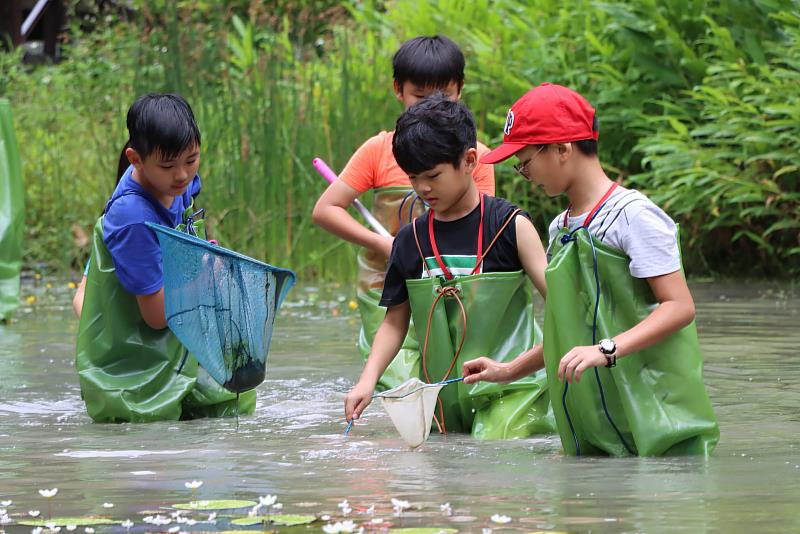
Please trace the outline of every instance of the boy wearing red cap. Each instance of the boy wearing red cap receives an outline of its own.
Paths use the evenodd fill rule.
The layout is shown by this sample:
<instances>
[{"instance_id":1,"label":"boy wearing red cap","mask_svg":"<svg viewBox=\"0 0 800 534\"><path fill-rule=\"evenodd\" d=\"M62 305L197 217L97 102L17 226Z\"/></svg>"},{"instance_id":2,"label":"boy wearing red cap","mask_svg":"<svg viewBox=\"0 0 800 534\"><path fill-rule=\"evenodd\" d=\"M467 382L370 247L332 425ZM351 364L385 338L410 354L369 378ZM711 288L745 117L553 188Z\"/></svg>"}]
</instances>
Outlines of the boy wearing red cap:
<instances>
[{"instance_id":1,"label":"boy wearing red cap","mask_svg":"<svg viewBox=\"0 0 800 534\"><path fill-rule=\"evenodd\" d=\"M550 224L549 235L544 342L506 365L483 357L464 364L465 383L512 381L544 366L547 372L557 424L565 452L572 454L650 455L709 454L719 439L719 429L702 380L702 363L694 321L694 304L682 272L676 223L642 193L619 186L607 177L597 156L598 126L594 109L580 94L566 87L545 83L529 91L511 107L506 120L503 144L482 158L483 163L498 163L516 154L520 161L517 172L543 188L548 197L566 193L570 206Z\"/></svg>"},{"instance_id":2,"label":"boy wearing red cap","mask_svg":"<svg viewBox=\"0 0 800 534\"><path fill-rule=\"evenodd\" d=\"M330 185L317 201L312 216L315 223L336 236L362 247L358 259L358 301L362 324L358 347L365 360L385 311L379 304L388 259L394 238L380 235L363 226L347 212L348 206L363 193L373 191L372 213L394 237L400 227L424 212L424 203L415 197L407 174L398 165L392 153L393 132L382 131L365 142L353 155L340 174L338 180ZM395 97L406 109L424 97L439 91L451 100L459 100L464 83L465 58L456 43L445 36L418 36L403 43L392 59ZM419 347L412 334L408 336L399 355L384 373L379 383L379 389L393 388L419 372ZM477 163L472 172L478 190L489 195L495 192L494 171L492 165ZM477 143L478 155L489 152L485 145Z\"/></svg>"}]
</instances>

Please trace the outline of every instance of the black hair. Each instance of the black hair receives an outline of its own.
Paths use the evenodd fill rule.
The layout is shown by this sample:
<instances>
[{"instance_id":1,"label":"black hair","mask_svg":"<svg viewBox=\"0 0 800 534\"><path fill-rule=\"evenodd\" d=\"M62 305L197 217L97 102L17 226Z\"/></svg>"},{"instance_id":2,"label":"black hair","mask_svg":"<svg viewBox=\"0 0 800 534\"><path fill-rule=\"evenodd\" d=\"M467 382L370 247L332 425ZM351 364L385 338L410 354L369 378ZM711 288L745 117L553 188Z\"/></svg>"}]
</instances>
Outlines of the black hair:
<instances>
[{"instance_id":1,"label":"black hair","mask_svg":"<svg viewBox=\"0 0 800 534\"><path fill-rule=\"evenodd\" d=\"M129 133L128 145L136 151L143 160L156 151L165 159L173 159L189 148L201 144L201 136L191 108L184 98L176 94L167 94L151 93L138 98L127 112L127 125Z\"/></svg>"},{"instance_id":2,"label":"black hair","mask_svg":"<svg viewBox=\"0 0 800 534\"><path fill-rule=\"evenodd\" d=\"M442 163L448 163L457 168L465 151L470 148L476 148L476 128L473 116L463 103L447 99L440 92L421 100L409 108L398 118L392 143L393 153L398 164L406 173L413 175L427 171Z\"/></svg>"},{"instance_id":3,"label":"black hair","mask_svg":"<svg viewBox=\"0 0 800 534\"><path fill-rule=\"evenodd\" d=\"M401 86L407 81L421 87L443 88L452 82L456 82L460 89L464 83L465 58L459 47L450 39L442 35L422 36L411 39L403 43L394 55L392 60L394 80Z\"/></svg>"},{"instance_id":4,"label":"black hair","mask_svg":"<svg viewBox=\"0 0 800 534\"><path fill-rule=\"evenodd\" d=\"M130 165L130 163L126 153L126 150L131 147L130 142L126 142L121 151L119 158L117 172L116 181L117 185Z\"/></svg>"}]
</instances>

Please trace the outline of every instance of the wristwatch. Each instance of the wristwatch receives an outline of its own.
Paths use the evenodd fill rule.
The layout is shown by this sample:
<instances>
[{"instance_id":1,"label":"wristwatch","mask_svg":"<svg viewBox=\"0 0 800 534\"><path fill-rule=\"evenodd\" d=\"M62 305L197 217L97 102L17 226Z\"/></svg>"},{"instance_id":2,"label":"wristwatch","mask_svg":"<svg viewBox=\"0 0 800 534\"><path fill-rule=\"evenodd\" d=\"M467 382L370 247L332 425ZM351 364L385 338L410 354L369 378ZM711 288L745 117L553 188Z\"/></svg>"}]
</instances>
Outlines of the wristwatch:
<instances>
[{"instance_id":1,"label":"wristwatch","mask_svg":"<svg viewBox=\"0 0 800 534\"><path fill-rule=\"evenodd\" d=\"M600 351L605 357L607 362L606 365L607 368L611 368L616 366L616 352L617 348L614 340L606 338L601 340L598 347Z\"/></svg>"}]
</instances>

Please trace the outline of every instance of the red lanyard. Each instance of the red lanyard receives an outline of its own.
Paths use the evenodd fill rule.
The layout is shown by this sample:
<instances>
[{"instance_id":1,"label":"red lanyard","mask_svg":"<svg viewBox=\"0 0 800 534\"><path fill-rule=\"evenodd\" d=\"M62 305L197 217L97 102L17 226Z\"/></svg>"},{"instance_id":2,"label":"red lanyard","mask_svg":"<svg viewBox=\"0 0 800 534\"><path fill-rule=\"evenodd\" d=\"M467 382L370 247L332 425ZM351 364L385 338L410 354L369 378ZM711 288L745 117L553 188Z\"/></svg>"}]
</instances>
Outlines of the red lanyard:
<instances>
[{"instance_id":1,"label":"red lanyard","mask_svg":"<svg viewBox=\"0 0 800 534\"><path fill-rule=\"evenodd\" d=\"M428 234L436 261L442 271L443 274L447 280L452 280L454 277L448 268L444 263L441 257L437 247L434 235L434 221L433 213L429 212ZM472 274L479 274L481 271L480 263L482 262L483 240L483 226L484 204L484 195L480 193L480 217L477 241L477 252L476 265Z\"/></svg>"},{"instance_id":2,"label":"red lanyard","mask_svg":"<svg viewBox=\"0 0 800 534\"><path fill-rule=\"evenodd\" d=\"M618 185L615 181L603 196L590 211L584 223L583 222L583 227L588 228L590 223L598 210L605 202L611 195ZM568 207L564 217L564 228L568 229L568 220L569 214L572 208L572 205L568 206Z\"/></svg>"}]
</instances>

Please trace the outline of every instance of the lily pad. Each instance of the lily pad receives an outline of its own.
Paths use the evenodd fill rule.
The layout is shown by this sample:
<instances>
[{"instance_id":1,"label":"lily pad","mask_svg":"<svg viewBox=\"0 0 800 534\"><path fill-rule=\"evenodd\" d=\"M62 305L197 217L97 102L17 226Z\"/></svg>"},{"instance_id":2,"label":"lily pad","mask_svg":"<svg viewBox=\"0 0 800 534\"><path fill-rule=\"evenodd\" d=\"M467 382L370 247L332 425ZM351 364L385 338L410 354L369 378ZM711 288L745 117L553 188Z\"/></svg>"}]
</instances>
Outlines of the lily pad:
<instances>
[{"instance_id":1,"label":"lily pad","mask_svg":"<svg viewBox=\"0 0 800 534\"><path fill-rule=\"evenodd\" d=\"M440 534L438 533L453 534L458 532L457 529L442 527L443 528L429 527L420 527L418 528L403 528L389 529L389 534Z\"/></svg>"},{"instance_id":2,"label":"lily pad","mask_svg":"<svg viewBox=\"0 0 800 534\"><path fill-rule=\"evenodd\" d=\"M120 524L120 521L106 518L96 517L55 517L51 519L24 519L17 522L19 525L37 527L44 527L48 524L54 524L57 526L64 527L68 525L82 526L103 525Z\"/></svg>"},{"instance_id":3,"label":"lily pad","mask_svg":"<svg viewBox=\"0 0 800 534\"><path fill-rule=\"evenodd\" d=\"M181 503L170 505L174 508L185 510L220 510L253 507L258 503L247 500L200 500L187 503Z\"/></svg>"},{"instance_id":4,"label":"lily pad","mask_svg":"<svg viewBox=\"0 0 800 534\"><path fill-rule=\"evenodd\" d=\"M282 526L292 526L308 524L315 522L318 517L311 515L302 515L276 514L269 517L270 521L268 524ZM239 526L250 526L260 524L266 519L266 515L259 518L241 518L231 521L232 524Z\"/></svg>"}]
</instances>

